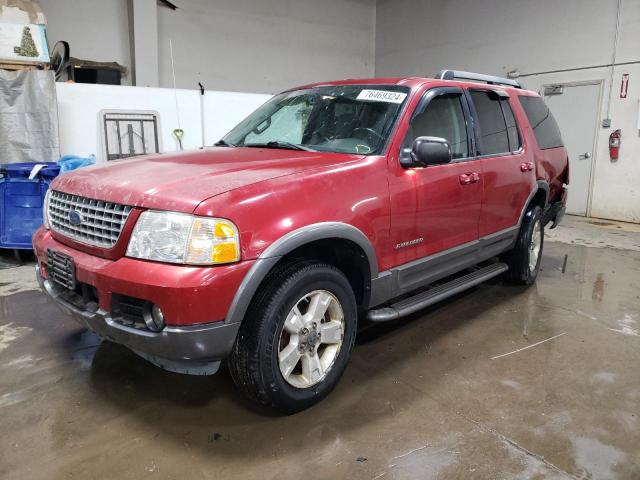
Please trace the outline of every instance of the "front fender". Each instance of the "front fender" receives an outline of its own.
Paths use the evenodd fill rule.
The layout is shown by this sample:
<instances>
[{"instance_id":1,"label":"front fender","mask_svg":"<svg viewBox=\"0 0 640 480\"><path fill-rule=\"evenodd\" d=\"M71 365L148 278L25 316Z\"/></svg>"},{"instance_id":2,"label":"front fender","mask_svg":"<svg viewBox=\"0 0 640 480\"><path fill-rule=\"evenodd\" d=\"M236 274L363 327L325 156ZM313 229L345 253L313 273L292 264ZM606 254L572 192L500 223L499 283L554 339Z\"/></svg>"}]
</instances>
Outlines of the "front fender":
<instances>
[{"instance_id":1,"label":"front fender","mask_svg":"<svg viewBox=\"0 0 640 480\"><path fill-rule=\"evenodd\" d=\"M358 245L365 253L372 278L376 278L378 274L378 263L374 249L368 238L357 228L349 224L337 222L321 222L300 228L285 235L269 246L259 257L244 278L234 297L226 319L227 324L241 322L244 317L252 299L265 278L283 256L306 244L323 239L339 239L348 240Z\"/></svg>"},{"instance_id":2,"label":"front fender","mask_svg":"<svg viewBox=\"0 0 640 480\"><path fill-rule=\"evenodd\" d=\"M330 166L325 166L237 188L211 198L201 204L194 214L227 218L236 224L240 233L241 255L244 260L256 260L255 264L247 274L235 297L227 317L228 322L241 321L248 305L266 275L284 255L309 242L332 238L348 240L358 245L366 255L370 273L375 277L384 265L384 248L388 243L390 223L390 210L388 184L386 176L386 158L382 156L370 156Z\"/></svg>"}]
</instances>

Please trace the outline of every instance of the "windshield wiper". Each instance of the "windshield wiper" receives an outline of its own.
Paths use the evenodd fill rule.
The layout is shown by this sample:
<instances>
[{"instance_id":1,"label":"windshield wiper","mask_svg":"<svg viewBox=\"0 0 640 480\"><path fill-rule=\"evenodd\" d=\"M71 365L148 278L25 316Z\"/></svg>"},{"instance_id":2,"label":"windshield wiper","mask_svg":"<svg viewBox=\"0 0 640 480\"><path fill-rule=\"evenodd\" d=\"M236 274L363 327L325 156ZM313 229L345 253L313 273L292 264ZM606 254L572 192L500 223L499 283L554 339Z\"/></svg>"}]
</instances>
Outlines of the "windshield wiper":
<instances>
[{"instance_id":1,"label":"windshield wiper","mask_svg":"<svg viewBox=\"0 0 640 480\"><path fill-rule=\"evenodd\" d=\"M214 144L214 146L233 147L237 146L228 142L223 139L222 139L220 140Z\"/></svg>"},{"instance_id":2,"label":"windshield wiper","mask_svg":"<svg viewBox=\"0 0 640 480\"><path fill-rule=\"evenodd\" d=\"M244 144L245 147L268 148L278 148L316 152L317 150L312 149L308 147L302 145L284 141L271 141L263 143L252 143Z\"/></svg>"}]
</instances>

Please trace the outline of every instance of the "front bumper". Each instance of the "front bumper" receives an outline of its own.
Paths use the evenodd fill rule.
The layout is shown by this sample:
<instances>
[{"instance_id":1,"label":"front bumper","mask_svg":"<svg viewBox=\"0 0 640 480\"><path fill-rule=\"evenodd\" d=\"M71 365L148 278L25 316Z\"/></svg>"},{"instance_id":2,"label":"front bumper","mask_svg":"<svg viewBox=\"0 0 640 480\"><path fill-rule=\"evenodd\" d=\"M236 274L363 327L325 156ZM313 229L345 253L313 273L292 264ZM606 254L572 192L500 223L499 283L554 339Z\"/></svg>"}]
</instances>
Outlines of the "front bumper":
<instances>
[{"instance_id":1,"label":"front bumper","mask_svg":"<svg viewBox=\"0 0 640 480\"><path fill-rule=\"evenodd\" d=\"M145 331L125 326L114 321L109 313L98 307L81 309L64 298L68 291L41 276L39 267L36 266L36 276L41 288L59 308L83 326L108 340L124 345L153 363L167 370L196 375L212 374L216 372L222 359L231 352L240 324L225 324L221 322L191 326L167 327L160 332Z\"/></svg>"},{"instance_id":2,"label":"front bumper","mask_svg":"<svg viewBox=\"0 0 640 480\"><path fill-rule=\"evenodd\" d=\"M221 360L229 356L241 323L228 321L227 316L232 301L253 261L247 261L219 267L195 267L157 263L123 257L116 260L104 259L73 248L53 238L50 232L41 227L35 234L33 240L37 260L36 275L41 288L62 310L82 325L106 339L124 345L150 361L168 370L192 374L214 374ZM114 307L117 298L125 296L161 306L167 326L158 333L122 321L122 317ZM47 270L47 253L49 249L72 257L75 265L75 276L83 290L93 290L92 296L87 299L75 292L67 289L50 279Z\"/></svg>"},{"instance_id":3,"label":"front bumper","mask_svg":"<svg viewBox=\"0 0 640 480\"><path fill-rule=\"evenodd\" d=\"M74 262L77 281L92 286L97 290L99 307L104 311L111 312L114 294L127 296L148 301L161 307L168 325L179 326L202 324L225 320L232 302L245 276L253 264L253 259L233 264L210 267L200 267L154 262L125 257L114 260L99 257L71 247L55 239L50 232L41 227L33 236L33 245L41 271L41 275L46 278L47 251L51 250L72 257Z\"/></svg>"}]
</instances>

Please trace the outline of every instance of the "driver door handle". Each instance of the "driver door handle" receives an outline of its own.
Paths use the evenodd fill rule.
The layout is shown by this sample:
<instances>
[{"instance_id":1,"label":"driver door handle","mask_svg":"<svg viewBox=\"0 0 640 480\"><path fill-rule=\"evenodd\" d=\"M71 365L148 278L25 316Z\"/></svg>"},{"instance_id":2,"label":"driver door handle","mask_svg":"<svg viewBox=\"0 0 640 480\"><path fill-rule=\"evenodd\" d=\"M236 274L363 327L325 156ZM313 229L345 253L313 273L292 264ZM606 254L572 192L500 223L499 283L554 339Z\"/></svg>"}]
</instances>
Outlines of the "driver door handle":
<instances>
[{"instance_id":1,"label":"driver door handle","mask_svg":"<svg viewBox=\"0 0 640 480\"><path fill-rule=\"evenodd\" d=\"M480 174L476 172L472 172L467 174L462 174L459 176L459 180L461 185L468 185L473 183L477 183L480 179Z\"/></svg>"},{"instance_id":2,"label":"driver door handle","mask_svg":"<svg viewBox=\"0 0 640 480\"><path fill-rule=\"evenodd\" d=\"M524 162L520 164L520 168L521 172L523 172L532 171L534 168L534 163L532 162Z\"/></svg>"}]
</instances>

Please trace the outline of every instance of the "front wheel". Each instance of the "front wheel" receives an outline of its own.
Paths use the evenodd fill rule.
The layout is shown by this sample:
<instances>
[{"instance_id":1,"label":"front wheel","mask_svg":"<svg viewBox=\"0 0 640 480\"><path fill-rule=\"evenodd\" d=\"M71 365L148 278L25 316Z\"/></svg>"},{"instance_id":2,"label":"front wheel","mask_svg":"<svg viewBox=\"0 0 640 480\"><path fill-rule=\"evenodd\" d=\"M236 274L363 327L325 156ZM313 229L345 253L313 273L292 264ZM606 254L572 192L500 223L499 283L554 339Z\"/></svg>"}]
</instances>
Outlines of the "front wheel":
<instances>
[{"instance_id":1,"label":"front wheel","mask_svg":"<svg viewBox=\"0 0 640 480\"><path fill-rule=\"evenodd\" d=\"M249 308L230 359L230 370L235 383L242 392L253 401L286 413L292 413L309 407L324 398L336 385L346 366L354 343L357 318L357 309L354 294L348 281L341 271L327 264L304 262L285 266L270 274Z\"/></svg>"},{"instance_id":2,"label":"front wheel","mask_svg":"<svg viewBox=\"0 0 640 480\"><path fill-rule=\"evenodd\" d=\"M544 229L542 221L542 209L538 206L532 206L527 211L524 216L519 235L514 248L505 254L503 259L509 268L506 274L507 280L515 284L526 285L530 285L535 282L539 272L544 242Z\"/></svg>"}]
</instances>

